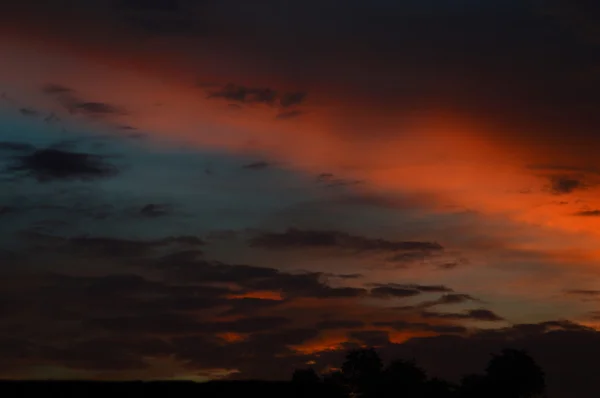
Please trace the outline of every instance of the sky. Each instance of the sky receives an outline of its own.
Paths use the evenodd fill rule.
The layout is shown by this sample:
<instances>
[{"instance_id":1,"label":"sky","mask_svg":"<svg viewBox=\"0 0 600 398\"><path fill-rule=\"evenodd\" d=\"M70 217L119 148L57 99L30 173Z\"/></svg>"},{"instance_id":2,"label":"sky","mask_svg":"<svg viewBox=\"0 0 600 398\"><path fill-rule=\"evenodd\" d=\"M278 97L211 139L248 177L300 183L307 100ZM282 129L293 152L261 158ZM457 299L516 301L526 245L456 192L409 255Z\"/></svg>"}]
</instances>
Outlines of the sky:
<instances>
[{"instance_id":1,"label":"sky","mask_svg":"<svg viewBox=\"0 0 600 398\"><path fill-rule=\"evenodd\" d=\"M348 348L376 345L384 357L413 356L433 375L454 379L483 368L491 352L507 345L526 348L546 371L553 397L594 396L592 369L600 353L600 96L600 7L588 0L370 0L245 1L241 0L20 0L0 4L0 352L1 378L171 379L288 378L294 369L308 364L323 372L336 367Z\"/></svg>"}]
</instances>

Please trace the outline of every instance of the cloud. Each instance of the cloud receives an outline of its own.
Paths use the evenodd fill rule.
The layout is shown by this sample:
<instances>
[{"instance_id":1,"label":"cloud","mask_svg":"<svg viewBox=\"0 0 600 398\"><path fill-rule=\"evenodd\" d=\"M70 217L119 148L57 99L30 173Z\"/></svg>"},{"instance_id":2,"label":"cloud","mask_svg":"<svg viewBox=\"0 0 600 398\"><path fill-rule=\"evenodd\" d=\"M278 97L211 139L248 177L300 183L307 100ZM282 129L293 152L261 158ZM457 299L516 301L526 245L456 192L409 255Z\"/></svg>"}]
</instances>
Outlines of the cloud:
<instances>
[{"instance_id":1,"label":"cloud","mask_svg":"<svg viewBox=\"0 0 600 398\"><path fill-rule=\"evenodd\" d=\"M119 115L126 113L118 107L114 105L103 102L93 102L75 101L67 105L70 112L75 113L82 113L90 115L108 115L112 114Z\"/></svg>"},{"instance_id":2,"label":"cloud","mask_svg":"<svg viewBox=\"0 0 600 398\"><path fill-rule=\"evenodd\" d=\"M343 279L357 279L362 278L365 276L362 274L355 273L353 274L325 274L325 276L330 277L338 278Z\"/></svg>"},{"instance_id":3,"label":"cloud","mask_svg":"<svg viewBox=\"0 0 600 398\"><path fill-rule=\"evenodd\" d=\"M290 93L285 93L281 95L280 100L280 104L283 108L287 108L293 106L302 104L306 99L308 93L302 92L294 92Z\"/></svg>"},{"instance_id":4,"label":"cloud","mask_svg":"<svg viewBox=\"0 0 600 398\"><path fill-rule=\"evenodd\" d=\"M405 251L439 251L443 249L438 243L430 242L406 241L390 241L383 239L374 239L352 235L338 231L316 230L302 230L291 228L284 232L278 233L268 233L266 232L252 238L249 242L252 247L257 247L271 249L330 248L360 251L384 251L388 252Z\"/></svg>"},{"instance_id":5,"label":"cloud","mask_svg":"<svg viewBox=\"0 0 600 398\"><path fill-rule=\"evenodd\" d=\"M591 296L596 296L600 295L600 290L569 290L565 293L572 295Z\"/></svg>"},{"instance_id":6,"label":"cloud","mask_svg":"<svg viewBox=\"0 0 600 398\"><path fill-rule=\"evenodd\" d=\"M578 212L574 214L574 215L582 217L600 217L600 210L594 209L596 210L587 210Z\"/></svg>"},{"instance_id":7,"label":"cloud","mask_svg":"<svg viewBox=\"0 0 600 398\"><path fill-rule=\"evenodd\" d=\"M452 320L470 320L487 321L494 322L503 321L504 319L493 312L489 310L483 309L476 309L472 310L469 310L465 313L447 313L431 312L425 311L420 314L425 318L449 319Z\"/></svg>"},{"instance_id":8,"label":"cloud","mask_svg":"<svg viewBox=\"0 0 600 398\"><path fill-rule=\"evenodd\" d=\"M169 206L162 204L151 204L144 205L140 210L140 215L147 217L158 217L167 215L170 211Z\"/></svg>"},{"instance_id":9,"label":"cloud","mask_svg":"<svg viewBox=\"0 0 600 398\"><path fill-rule=\"evenodd\" d=\"M284 109L304 103L306 98L306 93L302 92L298 92L280 93L272 89L264 87L248 87L229 83L218 90L209 92L208 98L224 99L233 102L243 104L261 104L270 106L274 106L278 105Z\"/></svg>"},{"instance_id":10,"label":"cloud","mask_svg":"<svg viewBox=\"0 0 600 398\"><path fill-rule=\"evenodd\" d=\"M330 320L318 322L315 326L318 330L345 329L356 329L364 327L365 323L359 320Z\"/></svg>"},{"instance_id":11,"label":"cloud","mask_svg":"<svg viewBox=\"0 0 600 398\"><path fill-rule=\"evenodd\" d=\"M585 189L586 185L582 181L578 179L564 176L554 176L550 178L551 185L549 189L553 194L558 195L570 194L578 190Z\"/></svg>"},{"instance_id":12,"label":"cloud","mask_svg":"<svg viewBox=\"0 0 600 398\"><path fill-rule=\"evenodd\" d=\"M467 328L459 325L449 324L439 324L435 325L424 323L400 321L380 321L372 323L374 326L385 327L389 327L397 331L404 332L410 331L419 332L431 332L443 334L463 334L467 332Z\"/></svg>"},{"instance_id":13,"label":"cloud","mask_svg":"<svg viewBox=\"0 0 600 398\"><path fill-rule=\"evenodd\" d=\"M253 170L262 170L267 168L271 166L271 164L267 162L261 161L260 162L256 162L247 164L243 166L243 168Z\"/></svg>"},{"instance_id":14,"label":"cloud","mask_svg":"<svg viewBox=\"0 0 600 398\"><path fill-rule=\"evenodd\" d=\"M338 187L342 187L356 185L365 183L364 181L358 180L352 180L337 178L335 178L334 174L330 173L322 173L317 176L317 182L322 183L331 188Z\"/></svg>"},{"instance_id":15,"label":"cloud","mask_svg":"<svg viewBox=\"0 0 600 398\"><path fill-rule=\"evenodd\" d=\"M88 236L61 237L34 232L27 232L21 237L39 250L58 251L77 258L83 256L119 259L123 259L156 255L157 250L171 249L177 255L171 254L165 255L166 259L180 261L197 256L202 252L198 249L205 244L201 239L195 236L174 236L153 240L138 240Z\"/></svg>"},{"instance_id":16,"label":"cloud","mask_svg":"<svg viewBox=\"0 0 600 398\"><path fill-rule=\"evenodd\" d=\"M51 83L44 85L42 88L42 92L48 94L64 94L73 93L71 92L75 91L68 87L58 84Z\"/></svg>"},{"instance_id":17,"label":"cloud","mask_svg":"<svg viewBox=\"0 0 600 398\"><path fill-rule=\"evenodd\" d=\"M121 107L105 102L92 101L84 100L78 97L73 89L57 84L50 83L42 87L42 92L48 95L57 97L60 103L72 114L83 114L92 117L103 117L112 115L116 116L128 114L122 107ZM51 119L46 120L50 121Z\"/></svg>"},{"instance_id":18,"label":"cloud","mask_svg":"<svg viewBox=\"0 0 600 398\"><path fill-rule=\"evenodd\" d=\"M381 298L404 297L412 297L421 294L421 291L414 289L406 289L402 288L392 287L382 286L384 287L378 287L371 289L371 295L374 297Z\"/></svg>"},{"instance_id":19,"label":"cloud","mask_svg":"<svg viewBox=\"0 0 600 398\"><path fill-rule=\"evenodd\" d=\"M449 293L454 291L450 288L443 285L431 285L409 284L387 283L373 283L369 286L379 287L394 288L399 289L412 290L417 291L423 293Z\"/></svg>"},{"instance_id":20,"label":"cloud","mask_svg":"<svg viewBox=\"0 0 600 398\"><path fill-rule=\"evenodd\" d=\"M350 339L357 340L361 343L367 346L372 347L377 347L389 344L389 332L380 330L367 330L363 331L354 331L349 333Z\"/></svg>"},{"instance_id":21,"label":"cloud","mask_svg":"<svg viewBox=\"0 0 600 398\"><path fill-rule=\"evenodd\" d=\"M439 305L450 305L466 303L466 302L481 301L467 294L460 294L454 293L452 294L446 294L438 299L421 304L422 307L429 307Z\"/></svg>"},{"instance_id":22,"label":"cloud","mask_svg":"<svg viewBox=\"0 0 600 398\"><path fill-rule=\"evenodd\" d=\"M3 274L0 295L10 306L1 305L3 322L20 321L19 339L0 330L0 347L7 345L2 362L11 363L10 369L27 369L30 364L46 364L101 373L108 377L108 372L147 371L151 368L148 360L175 360L183 373L195 373L216 368L239 370L238 378L288 378L293 370L313 359L317 370L342 363L345 349L354 342L378 345L385 358L402 357L407 353L434 374L442 376L468 373L472 358L485 360L497 347L525 345L534 349L551 372L560 373L556 367L569 353L562 349L571 341L592 343L598 332L563 320L498 329L468 329L454 322L493 319L488 310L474 310L449 317L430 316L431 323L413 321L417 312L394 312L374 306L363 307L351 287L333 287L326 284L326 275L315 273L289 273L271 268L210 262L194 252L198 238L168 237L137 244L127 240L119 243L107 238L46 239L44 244L28 254L54 260L61 253L79 265L72 272L82 271L79 253L95 248L93 258L99 258L104 268L94 271L86 265L84 273L100 272L113 262L121 273L105 274L100 276L13 272L9 275ZM423 293L448 293L439 300L453 303L470 299L439 285L389 284L393 287L410 287ZM301 348L310 348L330 332L347 334L347 341L327 348L316 348L316 356ZM390 344L389 337L395 331L407 334L441 334L445 336L411 339L402 344ZM282 292L282 300L230 298L270 289ZM441 349L447 346L467 359L458 361ZM335 298L329 305L326 300L315 304L309 299ZM474 371L482 368L475 359ZM373 330L366 328L367 318ZM556 339L562 343L549 344ZM165 372L156 377L167 377Z\"/></svg>"},{"instance_id":23,"label":"cloud","mask_svg":"<svg viewBox=\"0 0 600 398\"><path fill-rule=\"evenodd\" d=\"M9 142L3 141L5 142L0 142L0 151L19 152L33 151L36 148L32 145L27 143L17 142Z\"/></svg>"},{"instance_id":24,"label":"cloud","mask_svg":"<svg viewBox=\"0 0 600 398\"><path fill-rule=\"evenodd\" d=\"M277 98L277 94L274 90L267 88L253 88L236 85L232 83L229 83L217 91L210 92L208 98L217 98L224 99L229 101L250 104L257 103L259 104L274 105Z\"/></svg>"},{"instance_id":25,"label":"cloud","mask_svg":"<svg viewBox=\"0 0 600 398\"><path fill-rule=\"evenodd\" d=\"M88 180L111 177L119 173L116 167L106 162L105 158L100 155L49 148L47 149L39 149L27 155L18 156L15 165L11 166L8 170L12 172L22 172L41 181L65 180L72 179Z\"/></svg>"},{"instance_id":26,"label":"cloud","mask_svg":"<svg viewBox=\"0 0 600 398\"><path fill-rule=\"evenodd\" d=\"M21 108L19 111L23 116L34 117L38 116L39 114L39 112L31 108Z\"/></svg>"},{"instance_id":27,"label":"cloud","mask_svg":"<svg viewBox=\"0 0 600 398\"><path fill-rule=\"evenodd\" d=\"M10 206L6 206L0 205L0 217L5 216L5 215L14 213L17 211L19 211L15 208Z\"/></svg>"}]
</instances>

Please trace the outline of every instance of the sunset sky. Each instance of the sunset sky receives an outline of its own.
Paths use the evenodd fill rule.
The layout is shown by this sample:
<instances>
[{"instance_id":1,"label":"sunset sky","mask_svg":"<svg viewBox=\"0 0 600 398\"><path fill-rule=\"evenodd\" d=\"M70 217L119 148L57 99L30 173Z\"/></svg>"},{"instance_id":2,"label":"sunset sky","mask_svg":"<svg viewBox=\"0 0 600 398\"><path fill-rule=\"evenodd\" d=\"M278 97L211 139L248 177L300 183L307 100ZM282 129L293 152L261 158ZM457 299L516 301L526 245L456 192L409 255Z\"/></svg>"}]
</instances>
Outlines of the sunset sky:
<instances>
[{"instance_id":1,"label":"sunset sky","mask_svg":"<svg viewBox=\"0 0 600 398\"><path fill-rule=\"evenodd\" d=\"M363 345L379 347L384 357L413 356L432 374L450 378L482 369L492 351L507 345L527 348L544 368L556 397L597 396L590 384L600 352L600 38L598 4L585 0L258 0L18 0L0 6L0 378L141 379L289 378L293 369L311 364L321 372L337 365L347 349Z\"/></svg>"}]
</instances>

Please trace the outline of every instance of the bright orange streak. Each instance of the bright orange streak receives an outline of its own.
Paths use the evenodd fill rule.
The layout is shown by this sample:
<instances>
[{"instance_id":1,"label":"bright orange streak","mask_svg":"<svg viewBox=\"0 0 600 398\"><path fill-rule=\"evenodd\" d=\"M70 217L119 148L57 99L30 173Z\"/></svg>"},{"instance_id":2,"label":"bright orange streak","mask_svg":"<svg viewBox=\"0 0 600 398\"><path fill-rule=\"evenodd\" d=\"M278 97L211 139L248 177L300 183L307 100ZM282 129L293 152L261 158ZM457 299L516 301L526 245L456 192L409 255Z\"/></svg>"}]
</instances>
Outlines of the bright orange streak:
<instances>
[{"instance_id":1,"label":"bright orange streak","mask_svg":"<svg viewBox=\"0 0 600 398\"><path fill-rule=\"evenodd\" d=\"M313 354L325 351L333 351L342 349L342 344L348 341L348 340L344 332L341 331L337 332L332 332L324 334L308 342L302 344L290 347L302 354L307 355Z\"/></svg>"}]
</instances>

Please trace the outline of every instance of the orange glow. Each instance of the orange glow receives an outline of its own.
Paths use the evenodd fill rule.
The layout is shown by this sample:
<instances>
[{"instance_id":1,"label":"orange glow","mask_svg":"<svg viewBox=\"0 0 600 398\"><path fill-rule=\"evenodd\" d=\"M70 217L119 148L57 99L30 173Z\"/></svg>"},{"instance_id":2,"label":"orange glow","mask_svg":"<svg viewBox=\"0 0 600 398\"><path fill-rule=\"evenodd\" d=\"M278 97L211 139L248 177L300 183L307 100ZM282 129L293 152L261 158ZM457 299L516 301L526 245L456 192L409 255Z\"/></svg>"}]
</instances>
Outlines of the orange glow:
<instances>
[{"instance_id":1,"label":"orange glow","mask_svg":"<svg viewBox=\"0 0 600 398\"><path fill-rule=\"evenodd\" d=\"M217 337L223 340L228 343L235 343L243 341L247 339L247 337L248 336L237 333L231 332L227 332L223 333L217 334Z\"/></svg>"},{"instance_id":2,"label":"orange glow","mask_svg":"<svg viewBox=\"0 0 600 398\"><path fill-rule=\"evenodd\" d=\"M403 343L412 338L427 337L435 336L437 334L433 332L420 331L402 332L392 330L389 334L389 338L392 343L398 344Z\"/></svg>"},{"instance_id":3,"label":"orange glow","mask_svg":"<svg viewBox=\"0 0 600 398\"><path fill-rule=\"evenodd\" d=\"M338 350L342 349L342 344L346 342L347 338L343 335L324 335L319 337L309 342L305 343L301 345L291 346L291 348L302 354L306 355L315 354L321 352Z\"/></svg>"}]
</instances>

